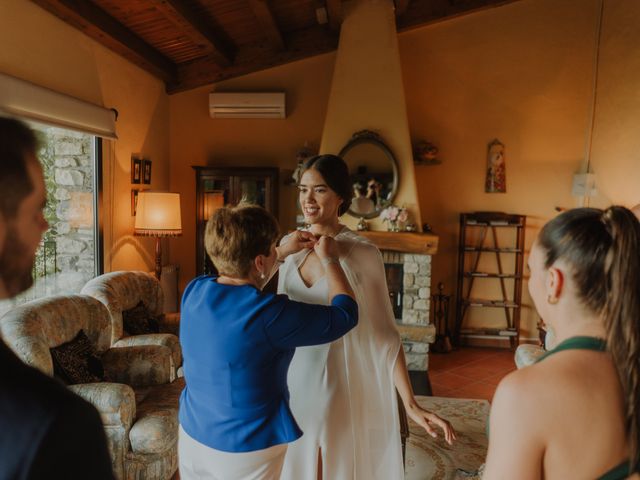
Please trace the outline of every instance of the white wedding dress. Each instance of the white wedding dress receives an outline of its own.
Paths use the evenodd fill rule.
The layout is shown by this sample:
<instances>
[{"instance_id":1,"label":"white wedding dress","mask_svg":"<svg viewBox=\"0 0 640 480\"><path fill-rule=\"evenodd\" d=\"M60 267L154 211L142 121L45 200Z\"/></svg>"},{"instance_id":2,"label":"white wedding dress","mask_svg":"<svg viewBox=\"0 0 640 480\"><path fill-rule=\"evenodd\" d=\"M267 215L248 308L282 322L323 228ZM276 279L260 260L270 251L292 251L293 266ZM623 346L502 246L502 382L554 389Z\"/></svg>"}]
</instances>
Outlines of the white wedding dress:
<instances>
[{"instance_id":1,"label":"white wedding dress","mask_svg":"<svg viewBox=\"0 0 640 480\"><path fill-rule=\"evenodd\" d=\"M322 452L323 476L324 480L402 480L403 470L397 400L393 379L393 369L401 345L388 295L383 262L379 250L367 240L345 228L336 238L340 248L340 262L354 291L359 308L359 324L342 338L329 344L297 348L289 370L288 383L291 396L290 403L293 414L304 433L302 437L288 446L281 480L317 480L318 452ZM305 286L298 269L310 251L304 250L288 257L280 268L278 291L286 294L293 300L319 304L328 304L328 285L324 276L310 287Z\"/></svg>"}]
</instances>

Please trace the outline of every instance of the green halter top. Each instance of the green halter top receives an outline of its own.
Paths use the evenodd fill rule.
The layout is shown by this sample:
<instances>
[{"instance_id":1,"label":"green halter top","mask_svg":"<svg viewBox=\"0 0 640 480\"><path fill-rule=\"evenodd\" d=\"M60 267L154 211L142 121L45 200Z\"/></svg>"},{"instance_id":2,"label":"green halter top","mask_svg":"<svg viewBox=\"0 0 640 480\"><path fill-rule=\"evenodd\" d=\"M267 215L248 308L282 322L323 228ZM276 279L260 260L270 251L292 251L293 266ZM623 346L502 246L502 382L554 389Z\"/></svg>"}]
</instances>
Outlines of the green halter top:
<instances>
[{"instance_id":1,"label":"green halter top","mask_svg":"<svg viewBox=\"0 0 640 480\"><path fill-rule=\"evenodd\" d=\"M576 336L568 339L562 342L553 349L547 352L538 359L536 363L560 351L576 349L599 351L603 352L606 351L606 343L603 339L585 336ZM596 479L599 480L623 480L629 477L629 462L625 461Z\"/></svg>"}]
</instances>

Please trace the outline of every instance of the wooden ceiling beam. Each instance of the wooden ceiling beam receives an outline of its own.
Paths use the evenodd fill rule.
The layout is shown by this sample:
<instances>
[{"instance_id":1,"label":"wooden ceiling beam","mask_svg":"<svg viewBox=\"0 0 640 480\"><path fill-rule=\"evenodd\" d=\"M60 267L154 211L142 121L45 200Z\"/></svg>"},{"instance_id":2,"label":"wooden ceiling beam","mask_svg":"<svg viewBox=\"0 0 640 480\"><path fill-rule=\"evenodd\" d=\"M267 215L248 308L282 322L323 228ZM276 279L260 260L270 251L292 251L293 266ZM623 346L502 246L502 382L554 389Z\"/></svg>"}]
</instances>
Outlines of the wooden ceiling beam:
<instances>
[{"instance_id":1,"label":"wooden ceiling beam","mask_svg":"<svg viewBox=\"0 0 640 480\"><path fill-rule=\"evenodd\" d=\"M175 64L161 53L93 3L85 0L32 0L32 1L81 31L98 42L119 54L168 83L174 83L177 78L177 68Z\"/></svg>"},{"instance_id":2,"label":"wooden ceiling beam","mask_svg":"<svg viewBox=\"0 0 640 480\"><path fill-rule=\"evenodd\" d=\"M284 50L285 46L283 38L275 20L275 18L267 0L249 0L248 2L265 35L273 47L277 50Z\"/></svg>"},{"instance_id":3,"label":"wooden ceiling beam","mask_svg":"<svg viewBox=\"0 0 640 480\"><path fill-rule=\"evenodd\" d=\"M342 22L342 9L341 0L326 0L326 7L329 25L332 30L339 30Z\"/></svg>"},{"instance_id":4,"label":"wooden ceiling beam","mask_svg":"<svg viewBox=\"0 0 640 480\"><path fill-rule=\"evenodd\" d=\"M188 6L184 0L152 0L153 6L195 43L201 48L204 54L210 55L218 65L225 67L231 65L235 52L235 48L217 34L211 26L202 17L197 14Z\"/></svg>"},{"instance_id":5,"label":"wooden ceiling beam","mask_svg":"<svg viewBox=\"0 0 640 480\"><path fill-rule=\"evenodd\" d=\"M398 24L398 31L404 31L442 21L492 8L500 7L507 4L516 2L521 0L429 0L431 1L410 2L404 15L397 20Z\"/></svg>"},{"instance_id":6,"label":"wooden ceiling beam","mask_svg":"<svg viewBox=\"0 0 640 480\"><path fill-rule=\"evenodd\" d=\"M394 0L395 2L395 11L396 17L399 17L405 14L410 2L410 0Z\"/></svg>"},{"instance_id":7,"label":"wooden ceiling beam","mask_svg":"<svg viewBox=\"0 0 640 480\"><path fill-rule=\"evenodd\" d=\"M206 58L179 65L179 83L168 86L167 93L174 93L225 80L298 60L333 51L338 47L338 34L320 26L315 26L310 28L292 33L287 38L288 50L275 50L272 45L257 44L239 48L234 64L226 68L220 68Z\"/></svg>"}]
</instances>

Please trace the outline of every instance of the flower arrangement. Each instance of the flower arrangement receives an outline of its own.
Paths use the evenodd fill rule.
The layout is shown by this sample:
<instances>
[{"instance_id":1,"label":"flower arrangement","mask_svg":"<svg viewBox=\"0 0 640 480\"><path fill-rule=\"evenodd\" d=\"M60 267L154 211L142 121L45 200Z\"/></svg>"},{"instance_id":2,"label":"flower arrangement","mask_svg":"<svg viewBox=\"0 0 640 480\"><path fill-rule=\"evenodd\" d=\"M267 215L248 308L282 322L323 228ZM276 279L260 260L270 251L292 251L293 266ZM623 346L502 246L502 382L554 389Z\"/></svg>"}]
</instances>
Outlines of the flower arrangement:
<instances>
[{"instance_id":1,"label":"flower arrangement","mask_svg":"<svg viewBox=\"0 0 640 480\"><path fill-rule=\"evenodd\" d=\"M391 204L381 211L380 216L383 222L388 222L388 231L394 231L396 232L400 230L399 224L407 222L409 218L408 210L404 207L399 207L395 205Z\"/></svg>"}]
</instances>

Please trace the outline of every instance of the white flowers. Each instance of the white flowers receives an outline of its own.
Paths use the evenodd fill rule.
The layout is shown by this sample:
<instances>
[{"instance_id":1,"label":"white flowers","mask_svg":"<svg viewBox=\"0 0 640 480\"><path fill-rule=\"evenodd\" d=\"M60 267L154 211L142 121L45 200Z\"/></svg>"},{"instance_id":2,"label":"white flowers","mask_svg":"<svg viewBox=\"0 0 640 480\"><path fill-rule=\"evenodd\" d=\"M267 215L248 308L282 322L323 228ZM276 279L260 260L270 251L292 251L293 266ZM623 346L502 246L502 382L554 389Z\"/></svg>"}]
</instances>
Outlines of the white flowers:
<instances>
[{"instance_id":1,"label":"white flowers","mask_svg":"<svg viewBox=\"0 0 640 480\"><path fill-rule=\"evenodd\" d=\"M387 207L380 212L380 217L383 221L398 222L406 222L408 219L408 213L406 208L397 206L392 204Z\"/></svg>"},{"instance_id":2,"label":"white flowers","mask_svg":"<svg viewBox=\"0 0 640 480\"><path fill-rule=\"evenodd\" d=\"M398 223L403 223L408 222L409 216L407 209L403 207L399 207L392 204L387 207L381 211L380 216L383 222L387 222L389 225L389 230L394 231L398 231Z\"/></svg>"}]
</instances>

